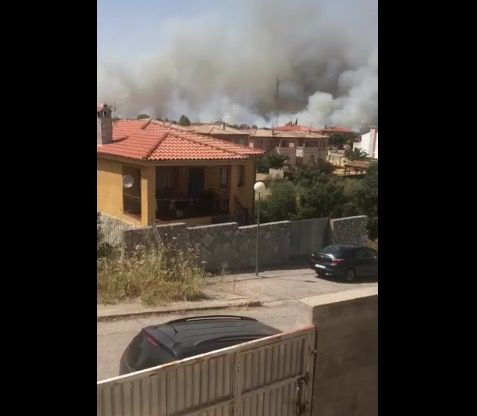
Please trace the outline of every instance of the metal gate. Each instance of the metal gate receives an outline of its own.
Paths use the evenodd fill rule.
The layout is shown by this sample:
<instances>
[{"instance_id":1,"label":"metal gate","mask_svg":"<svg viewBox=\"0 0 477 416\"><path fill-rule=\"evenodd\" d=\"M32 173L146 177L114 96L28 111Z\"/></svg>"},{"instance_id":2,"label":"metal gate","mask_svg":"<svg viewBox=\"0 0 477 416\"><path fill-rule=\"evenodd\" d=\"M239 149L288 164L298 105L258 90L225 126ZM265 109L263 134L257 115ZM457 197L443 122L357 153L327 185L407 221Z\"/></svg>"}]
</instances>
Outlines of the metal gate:
<instances>
[{"instance_id":1,"label":"metal gate","mask_svg":"<svg viewBox=\"0 0 477 416\"><path fill-rule=\"evenodd\" d=\"M311 415L316 334L316 328L313 326L294 331L288 332L230 347L145 370L97 382L97 416L260 416L280 416Z\"/></svg>"}]
</instances>

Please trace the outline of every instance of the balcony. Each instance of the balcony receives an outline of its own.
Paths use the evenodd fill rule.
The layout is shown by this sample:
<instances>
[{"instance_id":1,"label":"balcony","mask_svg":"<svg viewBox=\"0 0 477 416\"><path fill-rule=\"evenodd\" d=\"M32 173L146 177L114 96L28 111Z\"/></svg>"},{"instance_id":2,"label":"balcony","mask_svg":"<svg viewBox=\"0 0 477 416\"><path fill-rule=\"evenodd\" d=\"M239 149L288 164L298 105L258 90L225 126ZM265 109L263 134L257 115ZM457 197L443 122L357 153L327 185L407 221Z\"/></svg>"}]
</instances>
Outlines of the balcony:
<instances>
[{"instance_id":1,"label":"balcony","mask_svg":"<svg viewBox=\"0 0 477 416\"><path fill-rule=\"evenodd\" d=\"M229 214L229 198L226 196L217 195L211 192L204 191L200 197L196 198L185 195L180 195L165 197L160 197L156 198L156 219L166 221L181 219L187 219L201 217L227 215Z\"/></svg>"}]
</instances>

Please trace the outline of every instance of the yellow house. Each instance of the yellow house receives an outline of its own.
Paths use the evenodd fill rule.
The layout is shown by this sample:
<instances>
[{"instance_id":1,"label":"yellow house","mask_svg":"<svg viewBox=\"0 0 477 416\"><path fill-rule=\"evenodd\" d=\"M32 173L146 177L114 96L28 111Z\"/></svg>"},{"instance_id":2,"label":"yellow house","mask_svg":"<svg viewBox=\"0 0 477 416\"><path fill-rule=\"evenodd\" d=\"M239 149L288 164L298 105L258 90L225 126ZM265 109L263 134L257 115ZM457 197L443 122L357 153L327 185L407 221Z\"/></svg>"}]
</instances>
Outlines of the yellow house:
<instances>
[{"instance_id":1,"label":"yellow house","mask_svg":"<svg viewBox=\"0 0 477 416\"><path fill-rule=\"evenodd\" d=\"M255 160L263 155L263 151L209 137L201 136L189 131L150 120L112 120L110 106L102 105L97 108L97 210L101 213L121 220L132 225L143 226L179 221L191 225L211 224L222 219L247 223L254 202Z\"/></svg>"}]
</instances>

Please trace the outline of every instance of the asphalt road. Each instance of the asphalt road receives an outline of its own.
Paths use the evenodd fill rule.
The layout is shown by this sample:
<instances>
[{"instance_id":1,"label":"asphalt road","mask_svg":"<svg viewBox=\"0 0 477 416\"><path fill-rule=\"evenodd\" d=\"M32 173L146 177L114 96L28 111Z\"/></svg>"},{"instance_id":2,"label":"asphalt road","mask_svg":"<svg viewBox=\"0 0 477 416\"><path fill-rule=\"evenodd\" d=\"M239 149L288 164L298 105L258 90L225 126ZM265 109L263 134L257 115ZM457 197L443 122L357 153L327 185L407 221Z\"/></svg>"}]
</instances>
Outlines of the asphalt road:
<instances>
[{"instance_id":1,"label":"asphalt road","mask_svg":"<svg viewBox=\"0 0 477 416\"><path fill-rule=\"evenodd\" d=\"M251 308L242 308L213 311L191 312L184 314L168 314L101 322L97 322L97 379L100 380L117 376L120 358L124 350L135 335L145 326L163 323L180 317L214 314L233 314L253 317L262 321L267 324L283 331L290 330L297 327L297 318L300 311L298 300L306 297L364 287L377 286L377 282L342 283L316 278L315 273L309 269L297 269L295 270L281 270L265 272L261 274L266 278L254 278L249 275L243 275L235 281L221 281L217 278L215 283L207 285L206 292L217 298L231 294L238 295L251 299L257 299L263 302L266 306Z\"/></svg>"}]
</instances>

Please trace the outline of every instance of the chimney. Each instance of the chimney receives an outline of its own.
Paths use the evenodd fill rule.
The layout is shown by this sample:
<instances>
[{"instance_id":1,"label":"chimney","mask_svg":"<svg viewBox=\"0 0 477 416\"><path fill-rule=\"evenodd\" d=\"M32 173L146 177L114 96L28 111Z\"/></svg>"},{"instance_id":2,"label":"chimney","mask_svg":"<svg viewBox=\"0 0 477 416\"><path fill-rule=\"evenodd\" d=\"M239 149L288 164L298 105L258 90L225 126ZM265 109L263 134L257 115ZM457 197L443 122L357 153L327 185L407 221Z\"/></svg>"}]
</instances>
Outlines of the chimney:
<instances>
[{"instance_id":1,"label":"chimney","mask_svg":"<svg viewBox=\"0 0 477 416\"><path fill-rule=\"evenodd\" d=\"M97 145L104 145L112 142L112 108L106 104L102 104L97 107Z\"/></svg>"},{"instance_id":2,"label":"chimney","mask_svg":"<svg viewBox=\"0 0 477 416\"><path fill-rule=\"evenodd\" d=\"M226 128L226 124L223 122L222 121L221 127L224 131Z\"/></svg>"}]
</instances>

